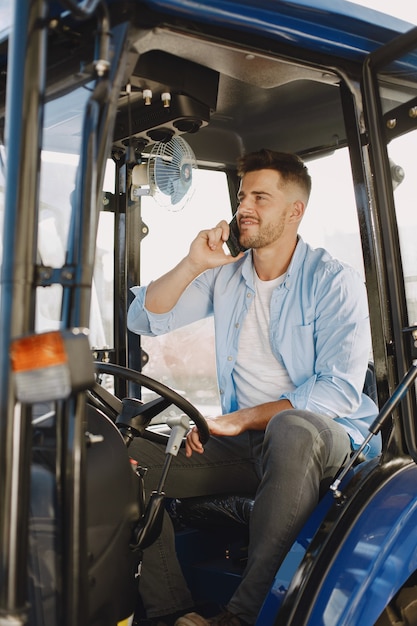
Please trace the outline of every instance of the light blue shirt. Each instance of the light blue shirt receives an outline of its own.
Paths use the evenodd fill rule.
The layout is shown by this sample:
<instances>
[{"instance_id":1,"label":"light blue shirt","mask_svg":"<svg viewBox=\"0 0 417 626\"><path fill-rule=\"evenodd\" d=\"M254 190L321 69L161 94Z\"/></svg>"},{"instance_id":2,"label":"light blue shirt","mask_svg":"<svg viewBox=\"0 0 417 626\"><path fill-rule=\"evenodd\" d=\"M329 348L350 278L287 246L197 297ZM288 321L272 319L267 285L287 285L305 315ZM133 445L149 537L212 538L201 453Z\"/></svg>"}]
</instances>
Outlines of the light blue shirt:
<instances>
[{"instance_id":1,"label":"light blue shirt","mask_svg":"<svg viewBox=\"0 0 417 626\"><path fill-rule=\"evenodd\" d=\"M295 386L294 390L280 394L276 399L287 398L296 409L303 409L336 418L350 418L339 420L347 430L355 447L359 445L377 413L376 404L362 390L371 350L371 342L366 291L361 277L354 269L333 258L324 249L313 249L300 238L283 282L273 291L270 306L270 341L273 354L286 369ZM191 283L172 310L163 314L152 313L145 308L146 287L132 287L135 298L128 310L128 328L142 335L160 335L208 316L214 315L217 375L223 414L239 409L232 374L237 356L240 330L255 292L252 267L252 253L248 250L243 258L234 263L206 271Z\"/></svg>"}]
</instances>

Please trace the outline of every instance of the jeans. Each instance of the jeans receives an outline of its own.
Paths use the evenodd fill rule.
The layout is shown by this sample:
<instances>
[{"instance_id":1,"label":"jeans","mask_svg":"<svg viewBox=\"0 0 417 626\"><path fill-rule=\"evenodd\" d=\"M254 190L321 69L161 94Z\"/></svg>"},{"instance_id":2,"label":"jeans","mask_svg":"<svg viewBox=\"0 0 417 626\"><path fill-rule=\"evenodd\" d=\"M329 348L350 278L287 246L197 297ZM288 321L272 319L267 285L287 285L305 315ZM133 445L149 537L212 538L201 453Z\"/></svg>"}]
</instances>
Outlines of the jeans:
<instances>
[{"instance_id":1,"label":"jeans","mask_svg":"<svg viewBox=\"0 0 417 626\"><path fill-rule=\"evenodd\" d=\"M342 426L330 418L306 411L291 409L278 414L271 419L265 432L249 431L235 437L211 437L205 446L204 454L194 454L188 459L182 450L173 460L165 486L166 497L177 498L218 494L250 495L255 498L250 521L248 561L241 583L226 607L250 624L254 623L277 570L318 501L320 484L323 479L333 477L347 459L351 451L349 438ZM191 608L193 601L182 574L175 552L175 536L169 517L166 513L160 538L144 551L139 589L148 617L164 615ZM164 459L164 447L141 439L135 439L129 449L131 456L148 469L145 479L146 494L157 487Z\"/></svg>"}]
</instances>

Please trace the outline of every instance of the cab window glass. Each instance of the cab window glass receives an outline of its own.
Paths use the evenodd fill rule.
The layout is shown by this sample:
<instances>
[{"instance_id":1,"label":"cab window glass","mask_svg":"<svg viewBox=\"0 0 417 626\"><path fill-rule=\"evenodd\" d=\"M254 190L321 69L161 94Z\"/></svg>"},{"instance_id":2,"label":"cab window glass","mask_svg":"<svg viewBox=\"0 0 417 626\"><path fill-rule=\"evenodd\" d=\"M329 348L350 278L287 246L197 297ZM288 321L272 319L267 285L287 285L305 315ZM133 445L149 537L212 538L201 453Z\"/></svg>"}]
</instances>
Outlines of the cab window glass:
<instances>
[{"instance_id":1,"label":"cab window glass","mask_svg":"<svg viewBox=\"0 0 417 626\"><path fill-rule=\"evenodd\" d=\"M45 266L53 268L61 268L65 263L67 248L67 243L71 206L71 195L75 186L75 179L78 160L78 155L44 150L41 157L40 198L38 232L38 251L39 261ZM36 331L41 332L59 328L61 315L62 286L55 284L45 287L38 287L36 296Z\"/></svg>"},{"instance_id":2,"label":"cab window glass","mask_svg":"<svg viewBox=\"0 0 417 626\"><path fill-rule=\"evenodd\" d=\"M229 221L231 217L231 207L226 175L222 172L199 169L194 175L196 182L195 190L192 197L181 211L170 211L162 207L151 197L142 197L142 219L149 229L149 233L142 242L141 253L141 284L147 284L172 268L187 254L191 242L200 230L210 228L215 225L222 219ZM149 360L143 369L144 373L159 380L184 395L202 411L206 416L219 414L220 406L215 370L214 351L214 328L212 318L196 322L192 325L155 338L142 336L141 341L142 348L149 356Z\"/></svg>"},{"instance_id":3,"label":"cab window glass","mask_svg":"<svg viewBox=\"0 0 417 626\"><path fill-rule=\"evenodd\" d=\"M417 249L415 243L415 236L417 220L416 204L417 188L415 150L417 135L416 123L417 107L417 75L416 66L417 50L410 49L404 56L400 56L378 69L378 86L381 110L384 117L380 121L385 136L392 177L395 217L398 234L408 318L402 322L413 326L417 321Z\"/></svg>"},{"instance_id":4,"label":"cab window glass","mask_svg":"<svg viewBox=\"0 0 417 626\"><path fill-rule=\"evenodd\" d=\"M66 259L68 234L70 221L72 196L74 190L78 163L78 155L61 153L53 151L43 151L42 156L39 223L38 228L38 249L39 259L42 264L54 268L64 267ZM113 259L114 237L114 215L104 210L100 212L97 241L94 276L91 295L90 342L92 348L110 348L113 344ZM39 332L56 329L60 326L62 289L60 285L54 284L50 286L37 288L36 330ZM109 160L105 176L104 190L114 191L114 164Z\"/></svg>"},{"instance_id":5,"label":"cab window glass","mask_svg":"<svg viewBox=\"0 0 417 626\"><path fill-rule=\"evenodd\" d=\"M2 235L3 231L4 211L4 203L5 181L5 153L4 146L0 143L0 234ZM2 236L0 239L0 258L2 258L3 250ZM0 298L1 296L1 290L0 292Z\"/></svg>"},{"instance_id":6,"label":"cab window glass","mask_svg":"<svg viewBox=\"0 0 417 626\"><path fill-rule=\"evenodd\" d=\"M343 148L326 157L311 161L307 163L312 180L312 190L310 199L307 209L300 226L299 232L306 242L314 248L323 247L334 257L351 265L364 277L364 269L359 228L348 149Z\"/></svg>"},{"instance_id":7,"label":"cab window glass","mask_svg":"<svg viewBox=\"0 0 417 626\"><path fill-rule=\"evenodd\" d=\"M388 145L388 151L392 164L398 169L399 177L395 186L394 195L395 206L404 276L404 281L409 321L411 325L417 323L417 249L415 239L417 224L416 200L417 196L417 171L415 157L415 148L417 140L417 129L394 140Z\"/></svg>"}]
</instances>

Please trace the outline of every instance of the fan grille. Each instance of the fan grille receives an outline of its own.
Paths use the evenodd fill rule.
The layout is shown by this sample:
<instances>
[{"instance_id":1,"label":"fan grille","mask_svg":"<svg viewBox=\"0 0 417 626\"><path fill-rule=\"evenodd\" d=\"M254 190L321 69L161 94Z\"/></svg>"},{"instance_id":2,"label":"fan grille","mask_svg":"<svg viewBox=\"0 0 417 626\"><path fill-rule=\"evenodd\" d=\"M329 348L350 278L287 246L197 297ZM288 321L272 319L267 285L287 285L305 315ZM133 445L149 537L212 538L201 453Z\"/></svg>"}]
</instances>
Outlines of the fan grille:
<instances>
[{"instance_id":1,"label":"fan grille","mask_svg":"<svg viewBox=\"0 0 417 626\"><path fill-rule=\"evenodd\" d=\"M197 166L195 155L187 142L182 137L173 137L169 141L156 143L150 152L148 164L148 177L151 194L160 206L173 210L179 210L183 208L192 196L194 189L193 173Z\"/></svg>"}]
</instances>

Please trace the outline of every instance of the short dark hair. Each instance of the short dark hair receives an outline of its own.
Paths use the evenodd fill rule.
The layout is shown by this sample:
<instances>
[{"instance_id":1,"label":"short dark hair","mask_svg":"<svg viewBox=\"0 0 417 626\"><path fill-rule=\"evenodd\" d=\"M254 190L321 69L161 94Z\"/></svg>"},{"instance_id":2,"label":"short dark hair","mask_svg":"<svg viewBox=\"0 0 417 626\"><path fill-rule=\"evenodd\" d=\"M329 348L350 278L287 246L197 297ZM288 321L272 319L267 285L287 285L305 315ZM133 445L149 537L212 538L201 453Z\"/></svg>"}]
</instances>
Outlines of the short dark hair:
<instances>
[{"instance_id":1,"label":"short dark hair","mask_svg":"<svg viewBox=\"0 0 417 626\"><path fill-rule=\"evenodd\" d=\"M239 158L237 162L237 170L240 177L249 172L265 169L270 169L278 171L281 175L284 182L294 182L301 186L307 194L307 198L309 197L312 185L310 175L306 166L300 157L294 154L274 151L267 149L261 149L259 151L248 153Z\"/></svg>"}]
</instances>

